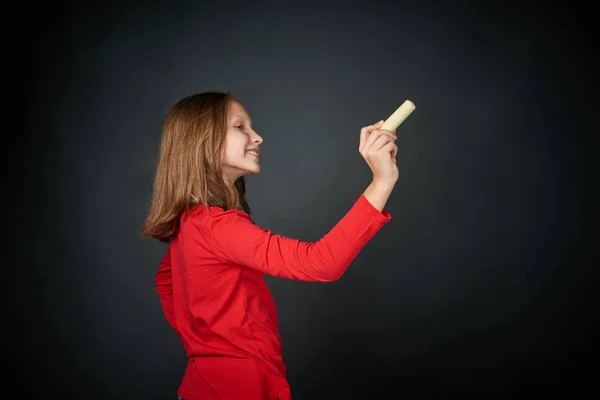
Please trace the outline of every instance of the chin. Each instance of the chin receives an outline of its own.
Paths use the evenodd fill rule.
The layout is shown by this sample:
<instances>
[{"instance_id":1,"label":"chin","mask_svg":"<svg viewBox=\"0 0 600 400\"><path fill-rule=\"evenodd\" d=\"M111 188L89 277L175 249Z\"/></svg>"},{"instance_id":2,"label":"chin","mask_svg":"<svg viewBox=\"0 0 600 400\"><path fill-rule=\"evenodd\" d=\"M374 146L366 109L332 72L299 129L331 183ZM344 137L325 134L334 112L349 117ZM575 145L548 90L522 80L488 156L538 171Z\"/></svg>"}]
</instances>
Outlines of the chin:
<instances>
[{"instance_id":1,"label":"chin","mask_svg":"<svg viewBox=\"0 0 600 400\"><path fill-rule=\"evenodd\" d=\"M257 169L249 169L245 170L241 176L245 176L258 174L260 172L260 168L255 168Z\"/></svg>"},{"instance_id":2,"label":"chin","mask_svg":"<svg viewBox=\"0 0 600 400\"><path fill-rule=\"evenodd\" d=\"M247 173L251 174L255 174L259 172L260 172L260 165L253 165L253 166L246 169Z\"/></svg>"}]
</instances>

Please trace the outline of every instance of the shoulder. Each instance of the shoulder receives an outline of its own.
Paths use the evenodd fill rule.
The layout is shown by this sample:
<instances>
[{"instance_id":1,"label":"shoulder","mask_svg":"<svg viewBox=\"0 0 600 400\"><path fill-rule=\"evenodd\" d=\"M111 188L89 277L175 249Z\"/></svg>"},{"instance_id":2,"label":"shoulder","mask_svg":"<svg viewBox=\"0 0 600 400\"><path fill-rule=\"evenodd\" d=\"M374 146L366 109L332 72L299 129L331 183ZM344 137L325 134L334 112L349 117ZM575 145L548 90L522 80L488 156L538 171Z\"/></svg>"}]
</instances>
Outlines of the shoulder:
<instances>
[{"instance_id":1,"label":"shoulder","mask_svg":"<svg viewBox=\"0 0 600 400\"><path fill-rule=\"evenodd\" d=\"M223 208L214 206L209 206L207 212L208 218L215 220L235 220L239 219L246 220L250 220L251 222L251 218L245 211L238 209L234 209L224 210Z\"/></svg>"},{"instance_id":2,"label":"shoulder","mask_svg":"<svg viewBox=\"0 0 600 400\"><path fill-rule=\"evenodd\" d=\"M248 227L253 227L255 225L252 219L245 211L238 209L233 209L225 210L220 207L209 207L206 214L206 227L209 232L221 231L225 230L230 232L233 231L241 231Z\"/></svg>"},{"instance_id":3,"label":"shoulder","mask_svg":"<svg viewBox=\"0 0 600 400\"><path fill-rule=\"evenodd\" d=\"M186 213L183 214L181 224L184 225L190 225L194 228L209 232L216 228L237 226L239 225L254 224L252 218L245 211L238 209L232 209L226 210L217 206L212 206L204 207L200 205L193 208L188 216Z\"/></svg>"}]
</instances>

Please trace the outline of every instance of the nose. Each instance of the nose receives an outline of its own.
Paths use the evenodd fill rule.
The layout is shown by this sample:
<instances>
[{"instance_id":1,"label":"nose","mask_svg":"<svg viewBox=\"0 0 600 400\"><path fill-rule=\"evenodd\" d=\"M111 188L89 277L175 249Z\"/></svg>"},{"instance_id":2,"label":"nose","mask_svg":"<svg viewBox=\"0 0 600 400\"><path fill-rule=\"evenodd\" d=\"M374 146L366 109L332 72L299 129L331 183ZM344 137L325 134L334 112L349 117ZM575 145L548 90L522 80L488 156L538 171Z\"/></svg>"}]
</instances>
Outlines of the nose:
<instances>
[{"instance_id":1,"label":"nose","mask_svg":"<svg viewBox=\"0 0 600 400\"><path fill-rule=\"evenodd\" d=\"M263 142L263 138L259 135L257 134L259 133L254 132L254 134L252 138L252 141L257 144L261 144Z\"/></svg>"}]
</instances>

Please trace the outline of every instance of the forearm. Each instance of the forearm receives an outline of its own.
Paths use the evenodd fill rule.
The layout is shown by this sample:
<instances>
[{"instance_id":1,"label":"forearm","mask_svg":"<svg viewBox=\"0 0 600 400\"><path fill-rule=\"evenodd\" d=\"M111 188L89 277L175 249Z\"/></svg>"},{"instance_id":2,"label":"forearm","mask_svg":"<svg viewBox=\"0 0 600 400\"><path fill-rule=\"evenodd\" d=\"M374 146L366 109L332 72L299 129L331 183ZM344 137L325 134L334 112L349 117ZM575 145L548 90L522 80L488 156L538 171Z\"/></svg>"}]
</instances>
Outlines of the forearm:
<instances>
[{"instance_id":1,"label":"forearm","mask_svg":"<svg viewBox=\"0 0 600 400\"><path fill-rule=\"evenodd\" d=\"M371 184L367 188L364 192L364 196L378 211L382 211L384 209L394 187L394 184L373 180Z\"/></svg>"}]
</instances>

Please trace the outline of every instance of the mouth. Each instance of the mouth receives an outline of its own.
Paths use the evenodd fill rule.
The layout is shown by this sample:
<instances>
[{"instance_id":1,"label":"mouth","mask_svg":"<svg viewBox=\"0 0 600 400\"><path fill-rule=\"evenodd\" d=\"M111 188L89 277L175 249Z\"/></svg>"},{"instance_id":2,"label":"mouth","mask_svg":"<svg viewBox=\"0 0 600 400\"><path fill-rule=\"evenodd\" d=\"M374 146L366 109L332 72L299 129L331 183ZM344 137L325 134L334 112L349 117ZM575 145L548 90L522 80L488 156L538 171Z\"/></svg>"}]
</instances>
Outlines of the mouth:
<instances>
[{"instance_id":1,"label":"mouth","mask_svg":"<svg viewBox=\"0 0 600 400\"><path fill-rule=\"evenodd\" d=\"M259 158L259 151L257 150L248 150L250 151L246 151L246 153L250 154L258 158Z\"/></svg>"}]
</instances>

